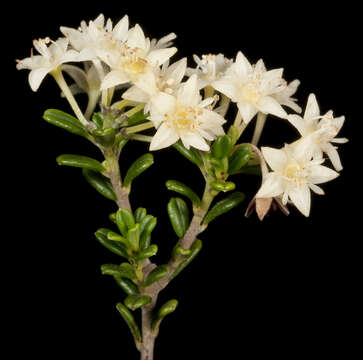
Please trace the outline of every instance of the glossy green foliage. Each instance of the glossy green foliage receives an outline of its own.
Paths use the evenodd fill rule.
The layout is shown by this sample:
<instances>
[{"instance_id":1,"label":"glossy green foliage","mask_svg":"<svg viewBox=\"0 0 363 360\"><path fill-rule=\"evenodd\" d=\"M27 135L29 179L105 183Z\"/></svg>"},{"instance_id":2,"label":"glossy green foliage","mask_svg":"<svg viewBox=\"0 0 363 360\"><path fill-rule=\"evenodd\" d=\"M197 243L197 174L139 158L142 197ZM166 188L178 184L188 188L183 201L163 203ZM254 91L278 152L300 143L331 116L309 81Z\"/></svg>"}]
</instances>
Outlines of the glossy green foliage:
<instances>
[{"instance_id":1,"label":"glossy green foliage","mask_svg":"<svg viewBox=\"0 0 363 360\"><path fill-rule=\"evenodd\" d=\"M239 192L234 192L228 196L224 199L216 203L206 215L204 219L203 220L203 224L207 224L217 217L229 211L240 204L243 200L244 200L245 196L243 193Z\"/></svg>"},{"instance_id":2,"label":"glossy green foliage","mask_svg":"<svg viewBox=\"0 0 363 360\"><path fill-rule=\"evenodd\" d=\"M158 281L164 277L168 274L169 269L168 265L164 264L166 265L161 265L152 270L145 281L145 285L148 286L157 281Z\"/></svg>"},{"instance_id":3,"label":"glossy green foliage","mask_svg":"<svg viewBox=\"0 0 363 360\"><path fill-rule=\"evenodd\" d=\"M44 120L51 124L66 130L74 134L88 138L89 136L87 131L80 121L76 118L62 111L54 109L49 109L44 112L43 117Z\"/></svg>"},{"instance_id":4,"label":"glossy green foliage","mask_svg":"<svg viewBox=\"0 0 363 360\"><path fill-rule=\"evenodd\" d=\"M219 191L226 192L234 190L236 186L235 185L233 182L218 181L214 181L210 183L210 185L214 190Z\"/></svg>"},{"instance_id":5,"label":"glossy green foliage","mask_svg":"<svg viewBox=\"0 0 363 360\"><path fill-rule=\"evenodd\" d=\"M212 146L212 156L217 159L222 159L229 156L231 152L232 148L232 140L230 136L226 135L222 135L217 137Z\"/></svg>"},{"instance_id":6,"label":"glossy green foliage","mask_svg":"<svg viewBox=\"0 0 363 360\"><path fill-rule=\"evenodd\" d=\"M198 239L196 239L190 248L190 254L187 256L185 258L180 264L177 268L172 274L169 279L170 281L176 277L179 273L187 267L198 254L202 248L202 241Z\"/></svg>"},{"instance_id":7,"label":"glossy green foliage","mask_svg":"<svg viewBox=\"0 0 363 360\"><path fill-rule=\"evenodd\" d=\"M125 258L128 259L129 257L127 250L124 245L118 242L113 241L109 240L107 236L110 231L110 230L104 228L100 228L102 229L97 230L95 234L96 238L100 243L102 245L109 250L115 254Z\"/></svg>"},{"instance_id":8,"label":"glossy green foliage","mask_svg":"<svg viewBox=\"0 0 363 360\"><path fill-rule=\"evenodd\" d=\"M96 125L97 129L102 129L103 127L103 117L101 112L97 112L92 115L92 122Z\"/></svg>"},{"instance_id":9,"label":"glossy green foliage","mask_svg":"<svg viewBox=\"0 0 363 360\"><path fill-rule=\"evenodd\" d=\"M179 238L183 237L189 225L189 211L186 203L180 198L172 198L169 202L167 208L170 221L175 232Z\"/></svg>"},{"instance_id":10,"label":"glossy green foliage","mask_svg":"<svg viewBox=\"0 0 363 360\"><path fill-rule=\"evenodd\" d=\"M142 110L140 111L128 118L127 123L128 126L132 126L140 124L146 121L146 120L150 115L149 113L145 114L144 115L144 110Z\"/></svg>"},{"instance_id":11,"label":"glossy green foliage","mask_svg":"<svg viewBox=\"0 0 363 360\"><path fill-rule=\"evenodd\" d=\"M138 294L138 288L133 281L127 278L122 277L118 276L114 276L114 278L116 282L123 291L128 295L134 295Z\"/></svg>"},{"instance_id":12,"label":"glossy green foliage","mask_svg":"<svg viewBox=\"0 0 363 360\"><path fill-rule=\"evenodd\" d=\"M229 160L229 162L228 171L230 175L238 173L239 170L247 164L251 157L251 153L250 149L248 145L243 145L238 147L233 151L233 152Z\"/></svg>"},{"instance_id":13,"label":"glossy green foliage","mask_svg":"<svg viewBox=\"0 0 363 360\"><path fill-rule=\"evenodd\" d=\"M58 165L62 165L74 167L83 168L91 170L98 172L102 172L106 170L105 169L102 164L98 161L89 157L79 155L69 154L64 154L57 157L56 160L58 164Z\"/></svg>"},{"instance_id":14,"label":"glossy green foliage","mask_svg":"<svg viewBox=\"0 0 363 360\"><path fill-rule=\"evenodd\" d=\"M104 147L111 147L114 145L115 141L116 133L115 129L111 128L106 128L108 129L100 129L94 130L93 129L92 134L96 142Z\"/></svg>"},{"instance_id":15,"label":"glossy green foliage","mask_svg":"<svg viewBox=\"0 0 363 360\"><path fill-rule=\"evenodd\" d=\"M92 170L89 170L84 168L82 172L84 177L90 185L102 195L108 199L116 201L116 196L113 190L113 188L108 178L107 178L101 174Z\"/></svg>"},{"instance_id":16,"label":"glossy green foliage","mask_svg":"<svg viewBox=\"0 0 363 360\"><path fill-rule=\"evenodd\" d=\"M166 183L166 187L170 190L178 193L187 197L192 201L193 205L198 206L200 203L200 199L198 196L191 188L179 181L173 180L168 180Z\"/></svg>"},{"instance_id":17,"label":"glossy green foliage","mask_svg":"<svg viewBox=\"0 0 363 360\"><path fill-rule=\"evenodd\" d=\"M203 165L203 161L199 151L191 147L190 149L186 149L182 143L183 142L179 141L175 143L174 142L173 146L177 151L190 161L196 165L200 167Z\"/></svg>"},{"instance_id":18,"label":"glossy green foliage","mask_svg":"<svg viewBox=\"0 0 363 360\"><path fill-rule=\"evenodd\" d=\"M160 308L155 314L153 318L151 326L153 331L154 336L158 335L160 325L163 319L168 315L175 311L178 305L178 301L174 299L170 300L161 306Z\"/></svg>"},{"instance_id":19,"label":"glossy green foliage","mask_svg":"<svg viewBox=\"0 0 363 360\"><path fill-rule=\"evenodd\" d=\"M125 300L125 302L124 302L127 307L133 311L144 306L148 304L152 301L152 298L148 296L138 295L129 295Z\"/></svg>"},{"instance_id":20,"label":"glossy green foliage","mask_svg":"<svg viewBox=\"0 0 363 360\"><path fill-rule=\"evenodd\" d=\"M133 180L151 166L154 162L153 155L149 153L147 153L138 158L130 167L127 172L124 179L123 183L126 187L130 185Z\"/></svg>"},{"instance_id":21,"label":"glossy green foliage","mask_svg":"<svg viewBox=\"0 0 363 360\"><path fill-rule=\"evenodd\" d=\"M147 249L142 250L136 254L135 259L137 261L143 260L150 257L155 256L158 250L158 249L157 245L153 244L146 248Z\"/></svg>"},{"instance_id":22,"label":"glossy green foliage","mask_svg":"<svg viewBox=\"0 0 363 360\"><path fill-rule=\"evenodd\" d=\"M132 314L122 303L118 303L116 306L117 309L127 324L132 334L137 348L140 349L142 341L142 339L140 331L138 326Z\"/></svg>"}]
</instances>

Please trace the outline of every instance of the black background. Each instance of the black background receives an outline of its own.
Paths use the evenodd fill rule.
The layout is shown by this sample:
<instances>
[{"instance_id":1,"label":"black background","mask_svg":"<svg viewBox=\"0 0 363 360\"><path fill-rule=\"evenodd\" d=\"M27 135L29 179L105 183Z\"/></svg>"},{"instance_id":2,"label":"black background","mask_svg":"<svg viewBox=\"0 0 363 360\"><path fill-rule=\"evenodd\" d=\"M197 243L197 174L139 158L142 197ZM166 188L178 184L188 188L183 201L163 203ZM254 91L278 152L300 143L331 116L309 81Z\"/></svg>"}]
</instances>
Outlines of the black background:
<instances>
[{"instance_id":1,"label":"black background","mask_svg":"<svg viewBox=\"0 0 363 360\"><path fill-rule=\"evenodd\" d=\"M240 189L248 194L246 202L227 216L217 219L200 237L204 242L204 248L196 261L161 294L160 302L175 298L180 302L176 312L163 323L156 347L155 359L213 359L219 351L226 358L252 359L277 357L282 359L338 356L349 359L358 343L358 333L353 329L358 323L358 290L361 286L358 244L361 240L359 221L361 190L354 182L361 163L358 150L360 96L354 86L362 80L358 55L360 32L355 9L349 3L321 8L305 2L276 3L266 6L261 3L199 2L142 3L106 2L94 4L62 1L55 3L32 2L18 7L11 5L8 16L14 22L7 38L5 75L11 80L4 85L6 117L2 136L7 167L4 171L6 182L4 196L11 195L6 210L9 215L4 225L11 233L5 237L2 252L6 290L3 297L9 305L4 310L11 317L6 328L14 358L21 353L47 359L57 356L87 358L94 355L104 358L138 359L127 327L113 306L125 297L112 279L100 274L99 265L119 260L95 242L93 234L98 228L110 226L107 215L116 209L114 204L98 195L84 180L77 169L58 167L54 159L61 153L77 153L102 159L95 148L84 140L53 127L40 118L46 108L57 108L70 111L50 77L46 79L36 94L31 91L26 80L27 71L16 72L14 59L28 56L32 39L49 36L57 39L60 25L77 27L80 21L94 19L101 11L116 22L127 12L132 24L140 23L147 36L159 38L170 32L177 33L176 45L179 50L174 59L189 56L189 66L193 65L190 55L221 52L231 58L241 49L253 63L262 57L268 68L285 67L284 77L289 81L299 78L302 83L297 94L300 105L304 106L309 93L315 92L323 112L333 109L337 116L346 115L346 123L340 135L350 138L350 143L339 146L344 169L339 178L323 186L327 196L313 196L311 216L307 219L292 209L289 217L274 212L261 223L255 215L245 219L244 210L259 185L256 178L234 178ZM179 179L201 192L202 178L194 167L172 149L155 152L155 163L142 178L135 181L131 200L133 208L144 206L159 219L154 238L160 250L154 261L165 263L176 240L166 214L166 204L171 195L163 185L167 179ZM297 133L281 120L273 118L268 121L262 140L263 145L279 146L296 139ZM139 155L147 151L147 144L127 144L121 166L123 170Z\"/></svg>"}]
</instances>

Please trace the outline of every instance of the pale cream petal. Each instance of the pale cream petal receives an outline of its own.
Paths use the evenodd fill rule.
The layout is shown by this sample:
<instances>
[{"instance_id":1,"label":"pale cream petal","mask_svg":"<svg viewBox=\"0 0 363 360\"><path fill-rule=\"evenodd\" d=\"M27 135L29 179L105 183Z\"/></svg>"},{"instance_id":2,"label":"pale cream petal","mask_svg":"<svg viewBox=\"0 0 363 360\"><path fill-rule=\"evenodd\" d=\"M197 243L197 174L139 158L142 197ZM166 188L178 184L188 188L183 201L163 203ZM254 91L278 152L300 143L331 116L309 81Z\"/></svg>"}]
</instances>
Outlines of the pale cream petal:
<instances>
[{"instance_id":1,"label":"pale cream petal","mask_svg":"<svg viewBox=\"0 0 363 360\"><path fill-rule=\"evenodd\" d=\"M233 101L236 102L238 98L238 88L233 80L234 79L230 76L226 76L214 82L213 83L213 87L220 92L228 97Z\"/></svg>"},{"instance_id":2,"label":"pale cream petal","mask_svg":"<svg viewBox=\"0 0 363 360\"><path fill-rule=\"evenodd\" d=\"M146 58L151 65L155 66L159 66L166 62L167 60L177 52L177 48L173 47L171 48L153 50L148 54Z\"/></svg>"},{"instance_id":3,"label":"pale cream petal","mask_svg":"<svg viewBox=\"0 0 363 360\"><path fill-rule=\"evenodd\" d=\"M285 118L287 117L287 113L285 111L281 106L273 97L269 96L264 96L266 97L261 98L256 105L257 109L264 113L265 114L271 114L281 118Z\"/></svg>"},{"instance_id":4,"label":"pale cream petal","mask_svg":"<svg viewBox=\"0 0 363 360\"><path fill-rule=\"evenodd\" d=\"M308 99L304 115L304 119L307 120L320 116L320 111L319 106L317 102L316 98L314 94L310 94L308 98Z\"/></svg>"},{"instance_id":5,"label":"pale cream petal","mask_svg":"<svg viewBox=\"0 0 363 360\"><path fill-rule=\"evenodd\" d=\"M184 146L188 149L189 149L191 145L193 147L203 151L209 151L210 147L209 146L203 138L198 134L194 132L188 131L184 132L183 131L180 135L181 140Z\"/></svg>"},{"instance_id":6,"label":"pale cream petal","mask_svg":"<svg viewBox=\"0 0 363 360\"><path fill-rule=\"evenodd\" d=\"M198 105L200 101L201 98L200 93L198 87L198 80L196 75L192 75L186 82L182 84L178 91L177 96L178 102L179 102L185 106L191 106L193 107Z\"/></svg>"},{"instance_id":7,"label":"pale cream petal","mask_svg":"<svg viewBox=\"0 0 363 360\"><path fill-rule=\"evenodd\" d=\"M258 110L254 105L248 103L242 102L238 102L240 103L237 103L238 108L243 120L246 124L250 122L255 115L257 114Z\"/></svg>"},{"instance_id":8,"label":"pale cream petal","mask_svg":"<svg viewBox=\"0 0 363 360\"><path fill-rule=\"evenodd\" d=\"M150 96L152 96L156 94L159 90L157 87L156 78L155 74L152 72L146 72L146 73L139 75L135 84L138 87Z\"/></svg>"},{"instance_id":9,"label":"pale cream petal","mask_svg":"<svg viewBox=\"0 0 363 360\"><path fill-rule=\"evenodd\" d=\"M261 150L262 153L264 158L270 167L273 171L283 171L288 161L287 153L283 150L273 148L269 147L262 147Z\"/></svg>"},{"instance_id":10,"label":"pale cream petal","mask_svg":"<svg viewBox=\"0 0 363 360\"><path fill-rule=\"evenodd\" d=\"M243 54L241 51L239 51L236 58L235 64L232 65L229 69L229 71L233 71L234 72L239 76L244 78L245 77L250 73L254 70L253 69L252 66L248 60Z\"/></svg>"},{"instance_id":11,"label":"pale cream petal","mask_svg":"<svg viewBox=\"0 0 363 360\"><path fill-rule=\"evenodd\" d=\"M182 80L185 75L187 63L187 58L185 57L180 60L169 66L165 74L165 78L168 79L173 79L175 84L179 84Z\"/></svg>"},{"instance_id":12,"label":"pale cream petal","mask_svg":"<svg viewBox=\"0 0 363 360\"><path fill-rule=\"evenodd\" d=\"M303 119L303 118L298 115L292 114L294 115L289 115L287 116L287 120L296 128L301 135L302 136L306 135L307 132L305 127L305 123Z\"/></svg>"},{"instance_id":13,"label":"pale cream petal","mask_svg":"<svg viewBox=\"0 0 363 360\"><path fill-rule=\"evenodd\" d=\"M308 185L311 190L315 193L319 195L324 195L325 193L322 188L314 184L310 184Z\"/></svg>"},{"instance_id":14,"label":"pale cream petal","mask_svg":"<svg viewBox=\"0 0 363 360\"><path fill-rule=\"evenodd\" d=\"M315 151L316 147L314 146L313 137L314 134L304 137L302 137L298 140L293 143L292 151L293 155L294 158L299 161L305 162L309 161L312 157Z\"/></svg>"},{"instance_id":15,"label":"pale cream petal","mask_svg":"<svg viewBox=\"0 0 363 360\"><path fill-rule=\"evenodd\" d=\"M60 30L69 40L74 49L76 49L78 51L82 50L84 46L84 35L79 31L75 29L67 27L62 27L64 26L60 27Z\"/></svg>"},{"instance_id":16,"label":"pale cream petal","mask_svg":"<svg viewBox=\"0 0 363 360\"><path fill-rule=\"evenodd\" d=\"M119 71L116 70L109 72L104 78L101 85L101 90L104 90L122 84L126 83L130 81L129 77L126 73Z\"/></svg>"},{"instance_id":17,"label":"pale cream petal","mask_svg":"<svg viewBox=\"0 0 363 360\"><path fill-rule=\"evenodd\" d=\"M144 33L142 29L139 25L140 24L136 24L134 27L129 30L127 44L129 46L132 48L139 48L143 50L145 50L146 46L146 41Z\"/></svg>"},{"instance_id":18,"label":"pale cream petal","mask_svg":"<svg viewBox=\"0 0 363 360\"><path fill-rule=\"evenodd\" d=\"M45 77L49 72L53 70L54 69L48 68L38 68L40 69L35 69L30 71L28 78L29 83L32 90L35 92L37 91L41 83Z\"/></svg>"},{"instance_id":19,"label":"pale cream petal","mask_svg":"<svg viewBox=\"0 0 363 360\"><path fill-rule=\"evenodd\" d=\"M169 146L175 143L179 138L179 137L176 131L166 123L163 123L159 128L153 138L150 144L150 151L158 150Z\"/></svg>"},{"instance_id":20,"label":"pale cream petal","mask_svg":"<svg viewBox=\"0 0 363 360\"><path fill-rule=\"evenodd\" d=\"M326 153L333 165L336 171L341 171L343 168L338 152L335 147L331 144L326 144L323 149Z\"/></svg>"},{"instance_id":21,"label":"pale cream petal","mask_svg":"<svg viewBox=\"0 0 363 360\"><path fill-rule=\"evenodd\" d=\"M304 216L308 217L310 212L311 202L311 195L309 187L306 185L304 185L300 187L293 187L288 190L288 194L290 199L296 207Z\"/></svg>"},{"instance_id":22,"label":"pale cream petal","mask_svg":"<svg viewBox=\"0 0 363 360\"><path fill-rule=\"evenodd\" d=\"M113 30L113 36L118 40L125 41L127 40L129 24L129 20L127 15L125 15L115 26Z\"/></svg>"},{"instance_id":23,"label":"pale cream petal","mask_svg":"<svg viewBox=\"0 0 363 360\"><path fill-rule=\"evenodd\" d=\"M308 177L308 181L313 184L319 184L327 182L332 180L339 176L339 173L325 166L321 165L310 166L310 173Z\"/></svg>"},{"instance_id":24,"label":"pale cream petal","mask_svg":"<svg viewBox=\"0 0 363 360\"><path fill-rule=\"evenodd\" d=\"M122 98L124 99L133 101L138 102L145 103L149 101L149 95L142 90L136 86L132 86L122 94Z\"/></svg>"},{"instance_id":25,"label":"pale cream petal","mask_svg":"<svg viewBox=\"0 0 363 360\"><path fill-rule=\"evenodd\" d=\"M331 140L332 143L336 143L341 144L347 143L349 140L346 138L335 138Z\"/></svg>"},{"instance_id":26,"label":"pale cream petal","mask_svg":"<svg viewBox=\"0 0 363 360\"><path fill-rule=\"evenodd\" d=\"M161 114L166 114L172 112L175 108L176 104L176 100L174 96L161 92L158 93L158 94L152 97L150 101L151 103L150 105L153 112L153 108L154 109Z\"/></svg>"},{"instance_id":27,"label":"pale cream petal","mask_svg":"<svg viewBox=\"0 0 363 360\"><path fill-rule=\"evenodd\" d=\"M281 177L277 174L273 172L272 173L268 173L264 178L262 185L256 195L256 198L266 198L273 197L281 195L284 191L283 181Z\"/></svg>"}]
</instances>

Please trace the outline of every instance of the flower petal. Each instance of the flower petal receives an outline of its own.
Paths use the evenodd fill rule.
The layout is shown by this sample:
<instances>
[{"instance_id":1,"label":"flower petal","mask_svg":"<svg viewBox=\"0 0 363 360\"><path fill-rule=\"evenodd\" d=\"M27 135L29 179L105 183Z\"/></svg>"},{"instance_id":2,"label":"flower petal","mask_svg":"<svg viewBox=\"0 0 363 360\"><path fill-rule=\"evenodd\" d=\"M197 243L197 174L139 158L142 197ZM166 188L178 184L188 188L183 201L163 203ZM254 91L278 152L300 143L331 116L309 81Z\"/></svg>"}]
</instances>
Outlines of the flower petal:
<instances>
[{"instance_id":1,"label":"flower petal","mask_svg":"<svg viewBox=\"0 0 363 360\"><path fill-rule=\"evenodd\" d=\"M261 151L266 161L269 165L273 171L283 171L288 161L287 153L283 150L269 147L263 147L262 146Z\"/></svg>"},{"instance_id":2,"label":"flower petal","mask_svg":"<svg viewBox=\"0 0 363 360\"><path fill-rule=\"evenodd\" d=\"M181 140L184 146L188 149L192 146L200 150L205 151L209 151L210 147L209 146L203 138L198 134L194 132L188 131L184 132L183 131L180 135Z\"/></svg>"},{"instance_id":3,"label":"flower petal","mask_svg":"<svg viewBox=\"0 0 363 360\"><path fill-rule=\"evenodd\" d=\"M101 85L101 90L104 90L122 84L126 83L130 81L129 76L125 73L120 71L114 70L110 72L104 77L104 78Z\"/></svg>"},{"instance_id":4,"label":"flower petal","mask_svg":"<svg viewBox=\"0 0 363 360\"><path fill-rule=\"evenodd\" d=\"M261 98L256 105L257 109L266 114L271 114L281 118L286 118L287 114L280 104L273 97L269 96L264 96L266 97Z\"/></svg>"},{"instance_id":5,"label":"flower petal","mask_svg":"<svg viewBox=\"0 0 363 360\"><path fill-rule=\"evenodd\" d=\"M248 103L242 102L238 102L237 105L241 115L244 123L248 124L256 114L257 114L258 110L254 105Z\"/></svg>"},{"instance_id":6,"label":"flower petal","mask_svg":"<svg viewBox=\"0 0 363 360\"><path fill-rule=\"evenodd\" d=\"M306 120L320 116L320 111L316 98L314 94L310 94L308 98L308 99L304 115L304 119Z\"/></svg>"},{"instance_id":7,"label":"flower petal","mask_svg":"<svg viewBox=\"0 0 363 360\"><path fill-rule=\"evenodd\" d=\"M127 15L125 15L115 26L113 30L113 35L117 40L126 41L128 33L129 24L129 20Z\"/></svg>"},{"instance_id":8,"label":"flower petal","mask_svg":"<svg viewBox=\"0 0 363 360\"><path fill-rule=\"evenodd\" d=\"M49 72L53 70L54 69L42 67L44 68L42 68L31 70L29 74L28 79L31 89L35 92L37 91L41 83L45 77Z\"/></svg>"},{"instance_id":9,"label":"flower petal","mask_svg":"<svg viewBox=\"0 0 363 360\"><path fill-rule=\"evenodd\" d=\"M310 167L310 173L308 179L309 182L315 184L319 184L327 182L332 180L339 176L339 173L325 166L321 165L315 165Z\"/></svg>"},{"instance_id":10,"label":"flower petal","mask_svg":"<svg viewBox=\"0 0 363 360\"><path fill-rule=\"evenodd\" d=\"M264 180L259 190L256 195L256 198L266 198L273 197L281 195L284 191L284 187L283 180L279 175L274 172L272 172L267 174L264 178Z\"/></svg>"},{"instance_id":11,"label":"flower petal","mask_svg":"<svg viewBox=\"0 0 363 360\"><path fill-rule=\"evenodd\" d=\"M146 58L152 66L159 66L166 62L167 60L177 52L177 48L173 47L172 48L158 49L151 51L147 56Z\"/></svg>"},{"instance_id":12,"label":"flower petal","mask_svg":"<svg viewBox=\"0 0 363 360\"><path fill-rule=\"evenodd\" d=\"M159 128L153 138L150 144L150 150L152 151L161 149L169 146L175 143L179 138L179 137L176 131L166 123L163 123Z\"/></svg>"},{"instance_id":13,"label":"flower petal","mask_svg":"<svg viewBox=\"0 0 363 360\"><path fill-rule=\"evenodd\" d=\"M179 89L177 94L178 102L185 106L196 106L199 104L201 96L198 87L197 75L193 75L184 83L183 83Z\"/></svg>"},{"instance_id":14,"label":"flower petal","mask_svg":"<svg viewBox=\"0 0 363 360\"><path fill-rule=\"evenodd\" d=\"M165 114L172 112L175 108L176 104L176 100L174 96L161 92L159 92L159 93L152 97L150 101L151 112L157 112L164 115Z\"/></svg>"},{"instance_id":15,"label":"flower petal","mask_svg":"<svg viewBox=\"0 0 363 360\"><path fill-rule=\"evenodd\" d=\"M291 200L296 207L304 216L308 217L310 212L311 202L311 194L308 185L304 185L300 187L292 187L288 190L288 194Z\"/></svg>"}]
</instances>

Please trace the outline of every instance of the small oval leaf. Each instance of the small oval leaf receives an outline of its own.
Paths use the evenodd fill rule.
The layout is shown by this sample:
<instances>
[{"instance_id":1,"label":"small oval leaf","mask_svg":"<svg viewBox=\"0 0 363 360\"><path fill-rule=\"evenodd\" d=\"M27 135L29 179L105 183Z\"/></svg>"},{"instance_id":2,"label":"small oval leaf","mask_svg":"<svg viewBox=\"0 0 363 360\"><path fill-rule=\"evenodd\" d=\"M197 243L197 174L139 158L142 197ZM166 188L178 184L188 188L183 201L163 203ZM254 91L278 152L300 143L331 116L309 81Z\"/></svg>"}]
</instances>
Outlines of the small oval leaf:
<instances>
[{"instance_id":1,"label":"small oval leaf","mask_svg":"<svg viewBox=\"0 0 363 360\"><path fill-rule=\"evenodd\" d=\"M158 249L157 245L153 244L154 245L151 245L147 248L146 249L141 251L136 254L135 259L137 261L139 261L150 257L155 255L157 253Z\"/></svg>"},{"instance_id":2,"label":"small oval leaf","mask_svg":"<svg viewBox=\"0 0 363 360\"><path fill-rule=\"evenodd\" d=\"M185 202L180 198L172 198L169 202L167 207L169 218L175 232L179 238L183 237L189 225L189 211L187 206Z\"/></svg>"},{"instance_id":3,"label":"small oval leaf","mask_svg":"<svg viewBox=\"0 0 363 360\"><path fill-rule=\"evenodd\" d=\"M91 170L98 171L96 172L101 172L105 171L105 169L102 164L98 161L89 157L79 155L69 154L64 154L57 157L56 160L59 165L71 166L72 167L85 168Z\"/></svg>"},{"instance_id":4,"label":"small oval leaf","mask_svg":"<svg viewBox=\"0 0 363 360\"><path fill-rule=\"evenodd\" d=\"M210 186L215 190L219 191L226 192L234 190L236 186L235 185L233 182L215 181L214 181L210 183Z\"/></svg>"},{"instance_id":5,"label":"small oval leaf","mask_svg":"<svg viewBox=\"0 0 363 360\"><path fill-rule=\"evenodd\" d=\"M181 182L180 182L176 180L168 180L166 183L166 188L167 186L168 190L174 191L189 198L196 207L200 204L200 199L196 193L189 187Z\"/></svg>"},{"instance_id":6,"label":"small oval leaf","mask_svg":"<svg viewBox=\"0 0 363 360\"><path fill-rule=\"evenodd\" d=\"M128 295L134 295L138 294L138 289L137 287L130 279L121 277L119 276L114 276L114 278L116 282L124 292Z\"/></svg>"},{"instance_id":7,"label":"small oval leaf","mask_svg":"<svg viewBox=\"0 0 363 360\"><path fill-rule=\"evenodd\" d=\"M99 173L92 170L84 169L83 169L82 173L89 184L102 195L111 200L112 200L116 201L116 197L112 186L110 182L106 177Z\"/></svg>"},{"instance_id":8,"label":"small oval leaf","mask_svg":"<svg viewBox=\"0 0 363 360\"><path fill-rule=\"evenodd\" d=\"M179 141L175 143L174 142L173 147L186 158L190 161L196 165L200 167L203 165L203 161L201 156L197 149L191 148L189 150L185 148L181 142L182 141Z\"/></svg>"},{"instance_id":9,"label":"small oval leaf","mask_svg":"<svg viewBox=\"0 0 363 360\"><path fill-rule=\"evenodd\" d=\"M202 222L203 224L207 224L217 217L227 212L237 206L244 200L245 196L243 193L239 192L234 192L228 196L224 199L216 203L206 215Z\"/></svg>"},{"instance_id":10,"label":"small oval leaf","mask_svg":"<svg viewBox=\"0 0 363 360\"><path fill-rule=\"evenodd\" d=\"M168 265L164 264L166 265L161 265L151 271L146 280L145 283L146 286L150 286L153 283L160 280L168 274L169 269Z\"/></svg>"},{"instance_id":11,"label":"small oval leaf","mask_svg":"<svg viewBox=\"0 0 363 360\"><path fill-rule=\"evenodd\" d=\"M124 186L129 186L133 180L152 165L154 161L153 156L152 154L148 153L147 153L138 158L130 167L127 172L123 182Z\"/></svg>"},{"instance_id":12,"label":"small oval leaf","mask_svg":"<svg viewBox=\"0 0 363 360\"><path fill-rule=\"evenodd\" d=\"M248 146L239 146L232 154L229 160L228 172L232 175L233 174L237 173L242 167L246 165L249 160L251 156L251 154L250 150Z\"/></svg>"},{"instance_id":13,"label":"small oval leaf","mask_svg":"<svg viewBox=\"0 0 363 360\"><path fill-rule=\"evenodd\" d=\"M222 159L229 156L231 152L232 148L232 140L230 136L226 135L222 135L217 137L212 146L212 154L214 158L218 159Z\"/></svg>"},{"instance_id":14,"label":"small oval leaf","mask_svg":"<svg viewBox=\"0 0 363 360\"><path fill-rule=\"evenodd\" d=\"M62 111L54 109L49 109L44 112L43 117L44 120L53 125L57 126L66 130L74 134L88 138L89 136L87 131L78 119Z\"/></svg>"},{"instance_id":15,"label":"small oval leaf","mask_svg":"<svg viewBox=\"0 0 363 360\"><path fill-rule=\"evenodd\" d=\"M104 228L100 228L102 229L97 230L95 234L96 238L101 244L102 245L112 252L118 255L127 259L129 257L126 249L121 243L109 240L108 241L107 235L110 230Z\"/></svg>"},{"instance_id":16,"label":"small oval leaf","mask_svg":"<svg viewBox=\"0 0 363 360\"><path fill-rule=\"evenodd\" d=\"M166 316L173 312L174 312L178 305L178 301L174 299L170 300L160 307L160 308L156 313L153 318L152 323L152 327L153 333L155 337L158 335L160 325L162 321L165 317Z\"/></svg>"},{"instance_id":17,"label":"small oval leaf","mask_svg":"<svg viewBox=\"0 0 363 360\"><path fill-rule=\"evenodd\" d=\"M127 307L133 311L144 306L148 304L152 301L152 298L148 296L138 295L129 295L125 300L125 302L124 302Z\"/></svg>"}]
</instances>

